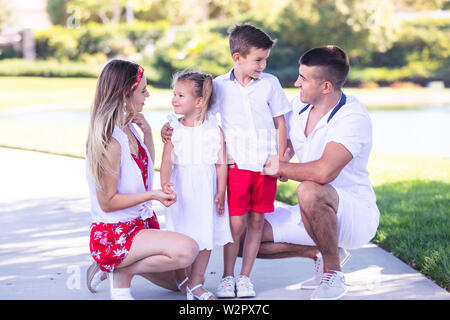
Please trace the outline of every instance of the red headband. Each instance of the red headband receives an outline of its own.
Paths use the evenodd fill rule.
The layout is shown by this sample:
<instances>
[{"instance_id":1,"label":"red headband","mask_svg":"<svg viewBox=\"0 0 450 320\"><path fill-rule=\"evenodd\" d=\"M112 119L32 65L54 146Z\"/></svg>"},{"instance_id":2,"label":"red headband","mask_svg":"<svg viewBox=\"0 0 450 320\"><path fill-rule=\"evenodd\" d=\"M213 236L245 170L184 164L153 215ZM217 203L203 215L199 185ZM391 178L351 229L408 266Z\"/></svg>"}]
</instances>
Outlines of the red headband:
<instances>
[{"instance_id":1,"label":"red headband","mask_svg":"<svg viewBox=\"0 0 450 320\"><path fill-rule=\"evenodd\" d=\"M131 91L135 90L141 81L142 80L142 76L144 72L144 68L141 66L139 66L138 71L138 75L137 75L135 83L132 85L131 90ZM127 91L126 92L125 94L127 95L131 92Z\"/></svg>"}]
</instances>

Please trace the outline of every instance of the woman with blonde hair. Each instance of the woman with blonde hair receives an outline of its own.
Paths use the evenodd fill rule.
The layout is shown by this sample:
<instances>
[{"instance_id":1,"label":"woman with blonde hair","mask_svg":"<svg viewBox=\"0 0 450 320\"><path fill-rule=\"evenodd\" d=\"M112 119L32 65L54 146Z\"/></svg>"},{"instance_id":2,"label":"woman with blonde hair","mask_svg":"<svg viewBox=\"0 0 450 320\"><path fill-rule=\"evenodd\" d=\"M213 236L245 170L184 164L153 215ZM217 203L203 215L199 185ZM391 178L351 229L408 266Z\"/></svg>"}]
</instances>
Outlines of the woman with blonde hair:
<instances>
[{"instance_id":1,"label":"woman with blonde hair","mask_svg":"<svg viewBox=\"0 0 450 320\"><path fill-rule=\"evenodd\" d=\"M161 190L152 190L154 154L154 148L151 128L142 113L144 103L149 94L146 87L146 78L142 67L132 62L121 60L112 60L104 68L98 80L94 102L92 106L86 153L87 171L87 178L90 190L92 222L90 236L90 251L97 265L91 266L88 271L88 286L92 292L107 272L109 278L111 299L133 299L130 293L131 280L135 274L152 273L160 273L187 267L193 262L198 253L199 247L192 238L175 232L160 230L156 215L151 208L151 200L157 200L167 207L176 202L176 194L169 192L165 193ZM139 127L143 134L143 141L132 123Z\"/></svg>"}]
</instances>

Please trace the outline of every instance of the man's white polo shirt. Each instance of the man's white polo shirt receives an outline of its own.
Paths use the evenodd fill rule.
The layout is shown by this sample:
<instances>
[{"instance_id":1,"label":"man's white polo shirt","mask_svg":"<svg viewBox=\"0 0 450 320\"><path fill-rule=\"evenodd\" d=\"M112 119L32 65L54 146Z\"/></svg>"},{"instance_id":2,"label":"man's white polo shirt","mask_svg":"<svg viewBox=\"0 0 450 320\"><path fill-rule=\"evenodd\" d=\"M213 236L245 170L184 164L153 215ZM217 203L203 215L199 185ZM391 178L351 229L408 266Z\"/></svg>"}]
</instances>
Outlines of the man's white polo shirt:
<instances>
[{"instance_id":1,"label":"man's white polo shirt","mask_svg":"<svg viewBox=\"0 0 450 320\"><path fill-rule=\"evenodd\" d=\"M276 130L274 125L273 118L288 113L291 109L289 102L277 78L270 74L262 73L258 79L254 79L244 87L234 78L233 69L226 74L216 77L213 82L214 86L214 102L211 108L212 113L220 113L221 124L225 135L228 154L232 156L239 169L260 172L270 155L277 154L277 147Z\"/></svg>"},{"instance_id":2,"label":"man's white polo shirt","mask_svg":"<svg viewBox=\"0 0 450 320\"><path fill-rule=\"evenodd\" d=\"M304 134L311 106L301 102L298 95L292 101L292 111L286 115L286 119L288 134L299 162L303 163L318 160L322 155L327 143L332 142L340 143L352 154L353 158L342 170L335 180L330 183L333 187L342 189L355 195L358 199L365 200L372 204L377 201L372 186L367 169L367 165L372 146L372 126L367 110L355 97L342 93L341 98L337 105L326 114L319 122L307 138Z\"/></svg>"}]
</instances>

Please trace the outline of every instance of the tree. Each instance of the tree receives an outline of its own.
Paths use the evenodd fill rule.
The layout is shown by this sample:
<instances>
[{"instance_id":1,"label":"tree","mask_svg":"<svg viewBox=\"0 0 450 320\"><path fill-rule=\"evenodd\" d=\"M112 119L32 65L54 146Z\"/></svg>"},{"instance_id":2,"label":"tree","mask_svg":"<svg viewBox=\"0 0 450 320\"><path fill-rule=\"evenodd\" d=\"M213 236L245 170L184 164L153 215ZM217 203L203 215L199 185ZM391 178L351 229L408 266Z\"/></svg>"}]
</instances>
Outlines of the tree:
<instances>
[{"instance_id":1,"label":"tree","mask_svg":"<svg viewBox=\"0 0 450 320\"><path fill-rule=\"evenodd\" d=\"M47 5L47 11L49 15L49 17L51 21L54 25L65 25L66 23L67 16L66 9L66 5L69 0L48 0Z\"/></svg>"},{"instance_id":2,"label":"tree","mask_svg":"<svg viewBox=\"0 0 450 320\"><path fill-rule=\"evenodd\" d=\"M450 0L398 0L394 2L397 9L397 10L406 11L414 11L433 10L444 9L450 4Z\"/></svg>"},{"instance_id":3,"label":"tree","mask_svg":"<svg viewBox=\"0 0 450 320\"><path fill-rule=\"evenodd\" d=\"M106 24L111 23L116 24L120 23L122 13L127 5L126 0L72 0L67 3L66 7L73 6L77 7L80 11L81 15L81 21L91 21L100 22Z\"/></svg>"},{"instance_id":4,"label":"tree","mask_svg":"<svg viewBox=\"0 0 450 320\"><path fill-rule=\"evenodd\" d=\"M227 19L238 18L249 14L250 13L257 16L259 15L264 16L265 19L269 19L277 15L281 9L283 9L291 0L272 0L268 1L252 0L210 0L209 5L210 17L216 19Z\"/></svg>"},{"instance_id":5,"label":"tree","mask_svg":"<svg viewBox=\"0 0 450 320\"><path fill-rule=\"evenodd\" d=\"M7 7L6 2L5 0L0 0L0 34L2 30L5 23L8 22L10 15L10 9Z\"/></svg>"},{"instance_id":6,"label":"tree","mask_svg":"<svg viewBox=\"0 0 450 320\"><path fill-rule=\"evenodd\" d=\"M347 52L352 62L356 63L369 60L372 52L376 51L381 52L388 50L396 38L398 25L395 19L393 2L389 0L301 0L293 0L282 10L275 23L267 27L279 41L272 51L269 67L279 70L283 74L277 74L282 78L286 78L289 85L296 77L295 62L299 60L300 55L310 48L332 44L337 45Z\"/></svg>"}]
</instances>

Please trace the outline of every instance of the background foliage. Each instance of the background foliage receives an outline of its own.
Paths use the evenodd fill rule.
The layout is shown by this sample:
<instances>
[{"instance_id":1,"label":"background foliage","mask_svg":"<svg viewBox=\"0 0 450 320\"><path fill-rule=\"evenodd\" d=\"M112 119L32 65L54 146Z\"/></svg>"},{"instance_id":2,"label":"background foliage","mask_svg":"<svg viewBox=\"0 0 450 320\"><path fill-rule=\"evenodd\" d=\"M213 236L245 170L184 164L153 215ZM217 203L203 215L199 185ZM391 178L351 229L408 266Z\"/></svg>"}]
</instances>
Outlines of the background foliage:
<instances>
[{"instance_id":1,"label":"background foliage","mask_svg":"<svg viewBox=\"0 0 450 320\"><path fill-rule=\"evenodd\" d=\"M228 71L233 64L228 50L227 30L234 22L249 22L265 30L277 43L271 53L267 71L277 75L284 86L291 87L297 75L299 56L310 48L334 43L343 48L349 55L352 66L348 84L353 86L366 85L388 85L400 81L414 82L423 85L434 80L444 81L446 85L450 85L449 57L450 53L450 18L433 19L429 18L399 19L398 10L406 11L446 9L450 8L449 1L441 0L428 1L390 0L288 0L268 1L246 0L133 0L133 23L126 23L130 17L126 0L48 0L48 12L54 26L47 30L35 32L38 60L48 60L98 66L115 57L130 59L145 65L152 72L148 77L150 83L162 86L168 85L175 70L186 68L195 68L218 75ZM20 58L21 53L0 49L0 59ZM37 70L16 70L8 71L14 75L40 75ZM58 67L46 73L58 76Z\"/></svg>"}]
</instances>

